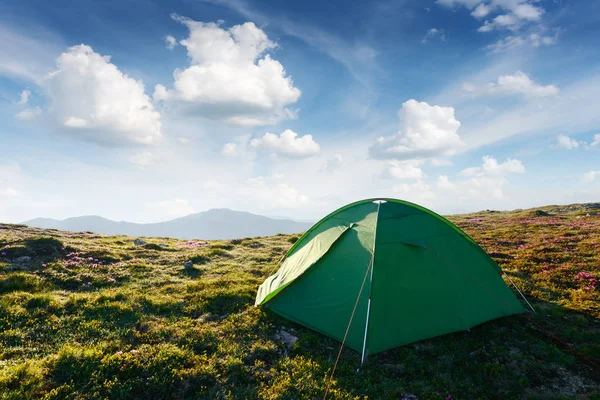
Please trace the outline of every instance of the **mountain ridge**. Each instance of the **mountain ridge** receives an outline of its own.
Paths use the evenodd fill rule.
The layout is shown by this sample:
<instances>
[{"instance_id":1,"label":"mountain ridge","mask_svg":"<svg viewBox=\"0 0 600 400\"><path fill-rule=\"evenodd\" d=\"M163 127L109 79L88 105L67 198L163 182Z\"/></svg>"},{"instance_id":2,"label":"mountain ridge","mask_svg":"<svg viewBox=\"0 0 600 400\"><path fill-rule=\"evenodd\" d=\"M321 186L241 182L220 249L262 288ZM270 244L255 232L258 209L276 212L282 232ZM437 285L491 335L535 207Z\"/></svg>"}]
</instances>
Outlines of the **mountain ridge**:
<instances>
[{"instance_id":1,"label":"mountain ridge","mask_svg":"<svg viewBox=\"0 0 600 400\"><path fill-rule=\"evenodd\" d=\"M287 219L277 219L241 211L224 208L217 208L161 222L149 223L138 223L123 221L116 221L97 215L91 215L72 217L60 220L51 218L35 218L21 223L33 227L71 231L88 231L103 234L153 237L169 237L181 239L204 239L208 240L223 239L230 239L259 236L271 236L279 233L288 234L303 232L310 228L314 224L310 222L304 222Z\"/></svg>"}]
</instances>

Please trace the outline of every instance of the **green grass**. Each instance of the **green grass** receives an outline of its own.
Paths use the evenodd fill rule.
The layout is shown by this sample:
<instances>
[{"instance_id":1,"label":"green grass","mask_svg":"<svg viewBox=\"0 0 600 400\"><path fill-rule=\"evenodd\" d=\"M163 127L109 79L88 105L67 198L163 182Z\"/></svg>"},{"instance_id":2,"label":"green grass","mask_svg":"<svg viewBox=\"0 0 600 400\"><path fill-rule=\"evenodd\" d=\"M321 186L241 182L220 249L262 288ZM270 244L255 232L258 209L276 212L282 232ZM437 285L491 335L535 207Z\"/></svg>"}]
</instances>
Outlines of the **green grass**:
<instances>
[{"instance_id":1,"label":"green grass","mask_svg":"<svg viewBox=\"0 0 600 400\"><path fill-rule=\"evenodd\" d=\"M218 399L287 399L322 398L340 343L253 306L256 290L299 236L294 234L213 242L192 248L183 240L148 238L146 246L135 246L131 237L63 232L0 224L0 270L0 399L195 398ZM600 284L593 281L600 278L600 219L580 205L541 208L548 216L528 210L508 212L485 212L450 217L489 253L527 295L537 311L534 320L570 344L567 349L520 315L491 321L466 332L455 333L411 344L370 357L361 367L358 353L344 349L330 393L330 399L401 399L413 395L420 399L529 399L600 399L600 376L574 352L600 363ZM274 337L281 326L300 339L290 350ZM12 262L20 256L32 257L27 265ZM182 263L193 259L195 266L186 270Z\"/></svg>"}]
</instances>

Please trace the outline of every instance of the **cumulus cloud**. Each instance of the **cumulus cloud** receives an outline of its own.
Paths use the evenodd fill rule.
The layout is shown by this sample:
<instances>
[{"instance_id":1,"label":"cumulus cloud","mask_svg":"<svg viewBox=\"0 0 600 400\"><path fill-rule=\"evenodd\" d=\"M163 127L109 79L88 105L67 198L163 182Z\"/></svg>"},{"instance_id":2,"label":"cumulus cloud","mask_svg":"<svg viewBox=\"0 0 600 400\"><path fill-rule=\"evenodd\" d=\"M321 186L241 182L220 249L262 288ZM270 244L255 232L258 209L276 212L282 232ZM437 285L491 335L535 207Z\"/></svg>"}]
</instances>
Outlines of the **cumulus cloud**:
<instances>
[{"instance_id":1,"label":"cumulus cloud","mask_svg":"<svg viewBox=\"0 0 600 400\"><path fill-rule=\"evenodd\" d=\"M590 171L588 172L583 174L581 179L582 183L590 183L594 181L599 178L600 178L600 171Z\"/></svg>"},{"instance_id":2,"label":"cumulus cloud","mask_svg":"<svg viewBox=\"0 0 600 400\"><path fill-rule=\"evenodd\" d=\"M440 40L445 41L445 33L443 29L432 28L427 31L427 32L423 38L421 39L421 43L425 44L426 43L431 39L432 39L439 36Z\"/></svg>"},{"instance_id":3,"label":"cumulus cloud","mask_svg":"<svg viewBox=\"0 0 600 400\"><path fill-rule=\"evenodd\" d=\"M275 43L268 39L266 33L250 21L227 29L222 28L219 23L207 23L195 21L181 16L173 15L175 20L185 25L189 30L189 37L178 42L186 48L190 61L190 66L184 70L177 69L174 73L174 87L170 90L162 85L155 85L154 99L176 104L188 113L200 115L226 123L251 126L273 124L285 119L295 118L297 111L287 107L299 99L301 91L293 85L292 79L288 76L280 63L264 53L276 47Z\"/></svg>"},{"instance_id":4,"label":"cumulus cloud","mask_svg":"<svg viewBox=\"0 0 600 400\"><path fill-rule=\"evenodd\" d=\"M324 164L321 166L320 171L330 173L338 169L343 165L344 161L343 155L338 153L339 154L335 154L333 158L326 160Z\"/></svg>"},{"instance_id":5,"label":"cumulus cloud","mask_svg":"<svg viewBox=\"0 0 600 400\"><path fill-rule=\"evenodd\" d=\"M78 45L70 48L57 58L57 69L46 77L43 84L50 97L49 113L61 129L82 138L104 144L116 145L126 143L150 144L156 142L161 136L160 114L156 111L149 97L145 94L143 83L125 75L110 61L110 56L102 56L86 45Z\"/></svg>"},{"instance_id":6,"label":"cumulus cloud","mask_svg":"<svg viewBox=\"0 0 600 400\"><path fill-rule=\"evenodd\" d=\"M41 115L42 111L39 107L35 107L37 108L30 109L26 109L20 112L15 115L15 118L22 120L30 120L34 119L40 115Z\"/></svg>"},{"instance_id":7,"label":"cumulus cloud","mask_svg":"<svg viewBox=\"0 0 600 400\"><path fill-rule=\"evenodd\" d=\"M153 154L151 152L145 151L146 152L141 152L133 155L129 158L129 162L136 165L144 167L149 165L151 162L153 158Z\"/></svg>"},{"instance_id":8,"label":"cumulus cloud","mask_svg":"<svg viewBox=\"0 0 600 400\"><path fill-rule=\"evenodd\" d=\"M525 73L518 70L515 74L509 75L502 75L498 77L496 82L493 82L486 85L479 86L469 83L463 84L463 89L467 92L478 95L506 95L521 94L530 97L542 97L555 96L559 94L559 88L553 85L541 85L534 81Z\"/></svg>"},{"instance_id":9,"label":"cumulus cloud","mask_svg":"<svg viewBox=\"0 0 600 400\"><path fill-rule=\"evenodd\" d=\"M177 45L177 41L172 35L168 35L163 39L165 40L165 44L167 49L171 50Z\"/></svg>"},{"instance_id":10,"label":"cumulus cloud","mask_svg":"<svg viewBox=\"0 0 600 400\"><path fill-rule=\"evenodd\" d=\"M595 134L593 138L593 140L591 144L590 143L590 147L596 148L600 148L600 134Z\"/></svg>"},{"instance_id":11,"label":"cumulus cloud","mask_svg":"<svg viewBox=\"0 0 600 400\"><path fill-rule=\"evenodd\" d=\"M20 99L18 102L19 105L24 105L28 103L31 92L28 90L26 89L22 91L20 95Z\"/></svg>"},{"instance_id":12,"label":"cumulus cloud","mask_svg":"<svg viewBox=\"0 0 600 400\"><path fill-rule=\"evenodd\" d=\"M508 158L504 163L498 163L496 158L487 155L482 158L483 164L479 167L472 167L462 170L458 175L470 177L495 176L501 176L512 173L524 173L525 169L521 161L519 160Z\"/></svg>"},{"instance_id":13,"label":"cumulus cloud","mask_svg":"<svg viewBox=\"0 0 600 400\"><path fill-rule=\"evenodd\" d=\"M389 161L387 166L384 170L382 174L383 178L396 179L421 179L425 177L423 170L419 166L423 164L423 161L415 160L409 160L407 161Z\"/></svg>"},{"instance_id":14,"label":"cumulus cloud","mask_svg":"<svg viewBox=\"0 0 600 400\"><path fill-rule=\"evenodd\" d=\"M369 150L371 157L378 159L390 159L405 160L420 157L449 156L456 153L464 144L457 132L461 125L454 115L454 108L450 107L432 106L425 102L421 102L411 99L403 104L399 112L401 123L401 130L395 136L380 137Z\"/></svg>"},{"instance_id":15,"label":"cumulus cloud","mask_svg":"<svg viewBox=\"0 0 600 400\"><path fill-rule=\"evenodd\" d=\"M568 149L568 150L575 149L579 147L580 143L574 139L570 138L569 136L563 135L559 135L557 139L557 146L561 148Z\"/></svg>"},{"instance_id":16,"label":"cumulus cloud","mask_svg":"<svg viewBox=\"0 0 600 400\"><path fill-rule=\"evenodd\" d=\"M222 149L221 152L222 155L230 157L236 157L238 154L238 145L235 143L230 142L225 144Z\"/></svg>"},{"instance_id":17,"label":"cumulus cloud","mask_svg":"<svg viewBox=\"0 0 600 400\"><path fill-rule=\"evenodd\" d=\"M297 133L289 129L278 135L271 133L265 133L262 138L256 139L252 139L250 143L250 147L284 157L291 158L305 158L313 156L320 152L320 145L312 139L312 135L305 135L299 138Z\"/></svg>"},{"instance_id":18,"label":"cumulus cloud","mask_svg":"<svg viewBox=\"0 0 600 400\"><path fill-rule=\"evenodd\" d=\"M484 21L484 24L477 30L480 32L487 32L498 29L504 29L517 30L524 24L528 22L536 22L540 20L545 11L541 6L537 5L537 1L521 0L438 0L437 3L443 6L452 8L462 6L472 10L471 15L479 20L493 14L497 14L495 17Z\"/></svg>"},{"instance_id":19,"label":"cumulus cloud","mask_svg":"<svg viewBox=\"0 0 600 400\"><path fill-rule=\"evenodd\" d=\"M470 167L463 170L458 174L459 178L453 181L446 175L440 175L436 183L436 187L448 195L452 196L457 202L465 204L476 202L481 205L481 199L495 200L506 198L502 188L508 183L507 177L511 174L521 174L526 171L521 161L514 159L507 159L504 163L499 163L496 158L489 156L482 157L482 166Z\"/></svg>"}]
</instances>

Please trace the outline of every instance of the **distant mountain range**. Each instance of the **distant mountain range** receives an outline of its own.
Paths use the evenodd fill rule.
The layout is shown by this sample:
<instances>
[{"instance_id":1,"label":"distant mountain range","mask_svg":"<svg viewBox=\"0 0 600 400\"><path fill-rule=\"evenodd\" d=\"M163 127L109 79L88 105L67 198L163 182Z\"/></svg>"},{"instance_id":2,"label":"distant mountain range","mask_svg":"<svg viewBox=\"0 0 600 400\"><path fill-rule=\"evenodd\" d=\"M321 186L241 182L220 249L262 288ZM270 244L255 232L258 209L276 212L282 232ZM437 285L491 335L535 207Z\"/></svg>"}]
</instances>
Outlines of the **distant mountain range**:
<instances>
[{"instance_id":1,"label":"distant mountain range","mask_svg":"<svg viewBox=\"0 0 600 400\"><path fill-rule=\"evenodd\" d=\"M102 234L157 237L169 237L183 239L203 239L207 240L239 238L261 236L271 236L279 233L288 234L303 232L309 229L314 223L304 221L300 222L287 219L270 218L245 212L235 211L228 209L212 209L207 211L194 214L164 222L143 224L137 223L113 221L99 216L83 216L59 220L48 218L38 218L23 222L23 224L33 227L71 231L88 231Z\"/></svg>"}]
</instances>

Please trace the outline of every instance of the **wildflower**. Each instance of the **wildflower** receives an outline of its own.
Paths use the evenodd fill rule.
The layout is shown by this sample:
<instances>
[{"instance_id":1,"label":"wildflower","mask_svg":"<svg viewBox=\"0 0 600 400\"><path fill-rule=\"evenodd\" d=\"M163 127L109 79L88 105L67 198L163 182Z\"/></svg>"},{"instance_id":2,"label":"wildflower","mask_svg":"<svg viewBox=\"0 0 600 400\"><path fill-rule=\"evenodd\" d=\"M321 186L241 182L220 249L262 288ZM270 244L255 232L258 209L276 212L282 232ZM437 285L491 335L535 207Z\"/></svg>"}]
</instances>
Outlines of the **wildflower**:
<instances>
[{"instance_id":1,"label":"wildflower","mask_svg":"<svg viewBox=\"0 0 600 400\"><path fill-rule=\"evenodd\" d=\"M133 349L129 351L131 352L129 353L135 353L133 354L138 353L138 350Z\"/></svg>"},{"instance_id":2,"label":"wildflower","mask_svg":"<svg viewBox=\"0 0 600 400\"><path fill-rule=\"evenodd\" d=\"M120 351L119 351L115 354L120 355L124 352Z\"/></svg>"},{"instance_id":3,"label":"wildflower","mask_svg":"<svg viewBox=\"0 0 600 400\"><path fill-rule=\"evenodd\" d=\"M43 269L44 268L47 266L44 262L42 265Z\"/></svg>"},{"instance_id":4,"label":"wildflower","mask_svg":"<svg viewBox=\"0 0 600 400\"><path fill-rule=\"evenodd\" d=\"M87 284L88 286L92 286L92 282L88 282Z\"/></svg>"},{"instance_id":5,"label":"wildflower","mask_svg":"<svg viewBox=\"0 0 600 400\"><path fill-rule=\"evenodd\" d=\"M450 400L452 397L453 396L449 395L446 397L446 400Z\"/></svg>"},{"instance_id":6,"label":"wildflower","mask_svg":"<svg viewBox=\"0 0 600 400\"><path fill-rule=\"evenodd\" d=\"M88 261L93 261L93 257L88 257Z\"/></svg>"},{"instance_id":7,"label":"wildflower","mask_svg":"<svg viewBox=\"0 0 600 400\"><path fill-rule=\"evenodd\" d=\"M6 256L7 253L6 252L2 252L1 254L2 256Z\"/></svg>"}]
</instances>

